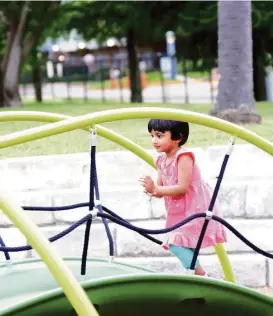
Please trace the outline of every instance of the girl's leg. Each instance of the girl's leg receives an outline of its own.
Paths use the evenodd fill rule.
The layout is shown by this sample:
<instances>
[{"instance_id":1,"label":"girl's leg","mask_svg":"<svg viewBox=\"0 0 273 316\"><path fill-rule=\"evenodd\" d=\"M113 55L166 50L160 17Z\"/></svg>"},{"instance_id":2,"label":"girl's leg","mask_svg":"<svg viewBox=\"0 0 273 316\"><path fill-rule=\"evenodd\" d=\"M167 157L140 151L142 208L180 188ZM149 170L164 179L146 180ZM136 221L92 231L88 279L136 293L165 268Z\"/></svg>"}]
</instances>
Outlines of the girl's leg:
<instances>
[{"instance_id":1,"label":"girl's leg","mask_svg":"<svg viewBox=\"0 0 273 316\"><path fill-rule=\"evenodd\" d=\"M207 276L207 273L206 272L200 264L199 264L195 270L195 273L196 275Z\"/></svg>"},{"instance_id":2,"label":"girl's leg","mask_svg":"<svg viewBox=\"0 0 273 316\"><path fill-rule=\"evenodd\" d=\"M181 262L185 269L190 269L191 264L194 252L192 249L183 247L183 246L170 245L169 248L169 249ZM203 269L198 260L197 260L194 268L195 270L195 274L200 275L206 275L206 271Z\"/></svg>"}]
</instances>

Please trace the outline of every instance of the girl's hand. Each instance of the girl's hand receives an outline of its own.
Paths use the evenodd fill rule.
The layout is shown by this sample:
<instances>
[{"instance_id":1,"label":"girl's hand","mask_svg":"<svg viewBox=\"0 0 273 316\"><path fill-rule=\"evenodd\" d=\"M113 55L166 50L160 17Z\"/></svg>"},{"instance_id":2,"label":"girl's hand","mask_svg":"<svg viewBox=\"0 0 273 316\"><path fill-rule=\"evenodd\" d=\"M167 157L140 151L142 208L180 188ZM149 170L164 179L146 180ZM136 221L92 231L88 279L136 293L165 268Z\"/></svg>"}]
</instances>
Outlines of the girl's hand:
<instances>
[{"instance_id":1,"label":"girl's hand","mask_svg":"<svg viewBox=\"0 0 273 316\"><path fill-rule=\"evenodd\" d=\"M151 195L153 195L155 192L155 186L154 182L150 176L143 176L145 177L141 177L140 180L141 183L144 188L144 193Z\"/></svg>"}]
</instances>

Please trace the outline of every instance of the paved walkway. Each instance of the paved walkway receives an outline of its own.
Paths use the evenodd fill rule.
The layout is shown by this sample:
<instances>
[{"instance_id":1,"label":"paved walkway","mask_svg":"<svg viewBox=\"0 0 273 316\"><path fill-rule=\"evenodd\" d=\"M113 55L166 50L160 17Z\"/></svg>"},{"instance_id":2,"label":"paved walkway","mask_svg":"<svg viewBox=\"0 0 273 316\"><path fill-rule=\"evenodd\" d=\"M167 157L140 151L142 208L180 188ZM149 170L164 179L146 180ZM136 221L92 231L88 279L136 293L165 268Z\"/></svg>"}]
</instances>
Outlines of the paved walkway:
<instances>
[{"instance_id":1,"label":"paved walkway","mask_svg":"<svg viewBox=\"0 0 273 316\"><path fill-rule=\"evenodd\" d=\"M183 82L183 78L181 78L181 84L169 84L164 86L164 89L160 86L149 86L143 90L143 96L144 102L153 102L186 103L188 97L188 103L211 103L213 99L215 99L217 92L214 90L212 95L210 84L207 82L200 82L190 79L188 80L187 91ZM110 89L106 87L105 91L99 90L92 90L92 86L87 90L82 83L72 84L69 86L65 83L56 83L52 84L43 84L43 95L44 99L71 98L84 98L87 92L88 99L100 99L104 97L107 100L115 100L119 101L122 100L128 102L130 98L130 89ZM27 98L34 98L34 88L30 85L24 88L21 85L20 90L21 95Z\"/></svg>"}]
</instances>

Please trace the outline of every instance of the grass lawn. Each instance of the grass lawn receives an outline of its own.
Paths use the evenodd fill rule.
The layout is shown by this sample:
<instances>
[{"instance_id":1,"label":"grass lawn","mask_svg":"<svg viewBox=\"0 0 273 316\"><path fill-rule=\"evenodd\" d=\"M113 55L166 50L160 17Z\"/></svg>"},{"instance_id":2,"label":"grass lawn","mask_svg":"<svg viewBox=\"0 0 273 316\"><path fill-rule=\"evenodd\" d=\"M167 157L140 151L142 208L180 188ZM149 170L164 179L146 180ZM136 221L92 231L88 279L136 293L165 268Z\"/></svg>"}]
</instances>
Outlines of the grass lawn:
<instances>
[{"instance_id":1,"label":"grass lawn","mask_svg":"<svg viewBox=\"0 0 273 316\"><path fill-rule=\"evenodd\" d=\"M147 86L157 86L161 85L161 81L160 72L158 71L155 71L151 72L147 72L146 75L146 82ZM192 79L200 79L201 81L208 80L208 76L209 76L208 72L197 72L189 71L191 72L187 72L187 76ZM101 90L102 86L101 80L100 82L99 79L95 79L97 80L89 80L88 83L88 88L94 90ZM175 79L176 80L168 79L164 79L164 84L181 84L181 80ZM85 80L85 78L81 78L83 79L79 81L74 81L70 77L70 84L83 86L82 85ZM123 88L128 86L128 76L123 76L121 82ZM103 83L104 89L110 89L110 80L104 80ZM30 83L24 84L25 88L34 86ZM117 79L116 84L116 88L119 89L120 87L120 83ZM181 72L177 74L183 76ZM65 80L61 82L66 82ZM58 82L60 81L55 81Z\"/></svg>"},{"instance_id":2,"label":"grass lawn","mask_svg":"<svg viewBox=\"0 0 273 316\"><path fill-rule=\"evenodd\" d=\"M146 73L146 82L147 86L156 86L161 85L160 71L157 72L150 72ZM90 81L89 86L91 89L96 90L100 90L102 85L100 81ZM164 84L181 84L181 81L179 80L164 79ZM127 77L122 77L121 81L121 85L124 87L128 87L128 77L126 76ZM109 89L110 87L110 80L105 80L103 83L105 89ZM194 78L199 78L199 73L192 73L190 74L194 74ZM116 84L116 88L120 88L120 83L117 79Z\"/></svg>"},{"instance_id":3,"label":"grass lawn","mask_svg":"<svg viewBox=\"0 0 273 316\"><path fill-rule=\"evenodd\" d=\"M11 157L58 154L84 152L89 151L89 133L80 130L70 132L23 144L8 148L2 149L0 153L1 157ZM49 101L42 104L27 102L23 109L11 109L16 110L42 111L58 113L74 116L105 110L132 106L133 105L127 103L121 104L117 102L111 102L109 101L105 104L98 101L90 101L86 102L73 99L72 101ZM133 120L110 122L105 124L105 126L129 138L137 143L147 149L151 149L151 140L147 130L147 120ZM188 143L188 147L204 147L213 145L226 144L229 138L228 134L213 129L192 124L191 131ZM262 115L263 121L261 125L246 125L245 127L268 139L269 141L273 141L273 103L257 103L257 111ZM36 126L40 125L45 123L23 122L7 122L0 124L0 135L4 135ZM150 104L134 105L133 106L151 106L177 108L207 114L212 106L205 104L199 104L179 105L169 104L165 105L148 103ZM124 150L121 147L102 138L99 138L98 151ZM243 141L238 140L237 143L243 143ZM2 111L8 111L8 109L2 109Z\"/></svg>"}]
</instances>

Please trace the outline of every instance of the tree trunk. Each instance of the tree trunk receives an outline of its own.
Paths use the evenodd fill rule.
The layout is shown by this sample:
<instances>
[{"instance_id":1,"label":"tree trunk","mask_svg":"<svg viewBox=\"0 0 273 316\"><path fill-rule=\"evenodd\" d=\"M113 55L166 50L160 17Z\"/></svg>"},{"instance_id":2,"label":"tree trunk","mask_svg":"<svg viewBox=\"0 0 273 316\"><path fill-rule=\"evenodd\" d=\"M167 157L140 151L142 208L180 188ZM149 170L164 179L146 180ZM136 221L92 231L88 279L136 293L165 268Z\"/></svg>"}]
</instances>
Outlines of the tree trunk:
<instances>
[{"instance_id":1,"label":"tree trunk","mask_svg":"<svg viewBox=\"0 0 273 316\"><path fill-rule=\"evenodd\" d=\"M265 52L262 41L257 35L255 38L253 46L253 70L254 92L254 97L256 101L265 101L266 99L265 75L264 58L265 60Z\"/></svg>"},{"instance_id":2,"label":"tree trunk","mask_svg":"<svg viewBox=\"0 0 273 316\"><path fill-rule=\"evenodd\" d=\"M29 1L25 1L22 8L20 17L19 21L7 22L7 40L5 52L1 65L0 88L0 93L1 97L0 100L0 107L17 107L23 105L20 95L19 90L19 79L23 56L22 47L22 40L26 24L29 7Z\"/></svg>"},{"instance_id":3,"label":"tree trunk","mask_svg":"<svg viewBox=\"0 0 273 316\"><path fill-rule=\"evenodd\" d=\"M30 58L32 66L32 80L34 88L36 100L38 102L42 102L42 70L41 59L38 51L37 46L34 46L31 51L31 58Z\"/></svg>"},{"instance_id":4,"label":"tree trunk","mask_svg":"<svg viewBox=\"0 0 273 316\"><path fill-rule=\"evenodd\" d=\"M141 103L143 102L142 97L142 91L140 78L140 74L138 62L137 55L135 47L135 36L133 28L128 30L127 39L127 51L128 55L129 73L129 77L131 93L131 102L134 103Z\"/></svg>"},{"instance_id":5,"label":"tree trunk","mask_svg":"<svg viewBox=\"0 0 273 316\"><path fill-rule=\"evenodd\" d=\"M32 77L35 93L36 101L38 102L42 102L42 81L41 68L40 64L34 64L32 67Z\"/></svg>"},{"instance_id":6,"label":"tree trunk","mask_svg":"<svg viewBox=\"0 0 273 316\"><path fill-rule=\"evenodd\" d=\"M21 99L19 92L19 77L21 65L21 53L22 53L21 49L20 40L16 33L15 36L11 36L11 40L13 40L11 46L10 51L6 50L5 54L9 54L7 61L6 65L2 67L1 76L0 88L1 100L0 107L17 107L23 105Z\"/></svg>"},{"instance_id":7,"label":"tree trunk","mask_svg":"<svg viewBox=\"0 0 273 316\"><path fill-rule=\"evenodd\" d=\"M215 109L210 113L221 118L237 123L247 123L251 122L260 123L262 118L256 112L254 106L253 81L252 39L251 0L239 1L231 1L219 0L218 5L218 61L220 78L218 88L218 92Z\"/></svg>"}]
</instances>

